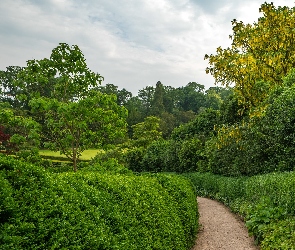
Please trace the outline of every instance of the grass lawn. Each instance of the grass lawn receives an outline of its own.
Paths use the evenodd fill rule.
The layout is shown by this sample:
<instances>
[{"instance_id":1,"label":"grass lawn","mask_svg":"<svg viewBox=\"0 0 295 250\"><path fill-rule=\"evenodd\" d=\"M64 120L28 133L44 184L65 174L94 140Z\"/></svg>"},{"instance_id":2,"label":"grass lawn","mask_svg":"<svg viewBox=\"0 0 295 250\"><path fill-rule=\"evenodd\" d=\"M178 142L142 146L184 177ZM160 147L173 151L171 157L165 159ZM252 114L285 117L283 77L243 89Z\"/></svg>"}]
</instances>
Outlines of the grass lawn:
<instances>
[{"instance_id":1,"label":"grass lawn","mask_svg":"<svg viewBox=\"0 0 295 250\"><path fill-rule=\"evenodd\" d=\"M90 150L85 150L82 154L80 158L82 160L89 160L94 157L97 153L103 151L100 149L88 149ZM39 150L39 154L42 156L45 156L46 159L46 156L52 157L63 158L66 160L68 159L65 155L61 155L59 151L56 152L48 150Z\"/></svg>"}]
</instances>

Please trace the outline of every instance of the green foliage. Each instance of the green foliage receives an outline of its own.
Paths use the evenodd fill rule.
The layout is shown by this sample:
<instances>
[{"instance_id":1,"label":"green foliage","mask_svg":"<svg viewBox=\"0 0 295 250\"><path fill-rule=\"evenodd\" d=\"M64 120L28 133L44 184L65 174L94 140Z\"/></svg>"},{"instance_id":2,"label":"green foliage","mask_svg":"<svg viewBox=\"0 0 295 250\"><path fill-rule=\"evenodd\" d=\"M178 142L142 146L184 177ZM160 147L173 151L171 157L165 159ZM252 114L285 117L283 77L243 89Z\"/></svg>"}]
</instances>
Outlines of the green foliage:
<instances>
[{"instance_id":1,"label":"green foliage","mask_svg":"<svg viewBox=\"0 0 295 250\"><path fill-rule=\"evenodd\" d=\"M100 86L96 88L98 90L103 93L110 95L115 95L117 98L117 104L121 106L125 106L129 101L132 97L132 93L128 91L124 88L120 90L117 88L119 87L112 84L107 84L104 86Z\"/></svg>"},{"instance_id":2,"label":"green foliage","mask_svg":"<svg viewBox=\"0 0 295 250\"><path fill-rule=\"evenodd\" d=\"M176 140L180 140L197 136L199 138L203 141L207 138L214 134L214 126L219 123L219 111L215 110L209 108L198 114L194 120L179 127L175 129L172 133L171 137Z\"/></svg>"},{"instance_id":3,"label":"green foliage","mask_svg":"<svg viewBox=\"0 0 295 250\"><path fill-rule=\"evenodd\" d=\"M293 44L294 26L294 13L295 9L285 6L281 6L275 7L274 3L268 3L264 2L258 10L262 13L262 17L252 24L245 24L241 21L233 20L232 25L233 35L229 36L232 41L231 47L223 49L218 47L215 55L205 55L205 59L209 59L210 67L207 67L206 72L211 74L215 79L216 82L224 85L235 84L234 91L236 92L240 102L246 107L257 107L263 102L270 92L270 90L282 85L281 79L294 67L294 48Z\"/></svg>"},{"instance_id":4,"label":"green foliage","mask_svg":"<svg viewBox=\"0 0 295 250\"><path fill-rule=\"evenodd\" d=\"M21 90L15 83L15 82L18 78L18 74L23 70L23 68L18 66L8 66L7 68L6 66L6 71L0 71L0 101L4 103L8 103L10 108L11 107L17 109L21 108L22 104L21 102L14 97L18 96L21 92Z\"/></svg>"},{"instance_id":5,"label":"green foliage","mask_svg":"<svg viewBox=\"0 0 295 250\"><path fill-rule=\"evenodd\" d=\"M266 226L262 228L262 231L264 239L261 243L261 249L269 250L273 249L288 250L292 249L293 250L295 245L295 217L291 218L288 218L288 219L275 222L272 222Z\"/></svg>"},{"instance_id":6,"label":"green foliage","mask_svg":"<svg viewBox=\"0 0 295 250\"><path fill-rule=\"evenodd\" d=\"M213 136L206 143L204 153L208 160L208 165L211 172L217 174L229 176L252 175L267 173L277 171L293 171L295 162L293 156L295 152L294 136L295 98L294 71L284 78L284 87L279 87L269 94L269 98L264 102L265 110L258 116L245 117L242 121L235 123L230 122L220 126L216 129L218 133ZM224 111L220 113L226 114Z\"/></svg>"},{"instance_id":7,"label":"green foliage","mask_svg":"<svg viewBox=\"0 0 295 250\"><path fill-rule=\"evenodd\" d=\"M169 167L168 164L169 159L169 155L168 151L170 147L170 142L168 141L163 140L159 140L154 142L148 147L143 156L140 164L142 169L142 171L153 172L159 172L172 171L174 170L172 166Z\"/></svg>"},{"instance_id":8,"label":"green foliage","mask_svg":"<svg viewBox=\"0 0 295 250\"><path fill-rule=\"evenodd\" d=\"M174 128L184 123L186 123L194 119L197 113L201 112L206 108L218 109L225 99L227 99L228 94L232 92L230 88L213 87L206 91L204 86L195 82L191 82L183 87L176 88L169 86L164 86L161 82L157 82L156 87L148 86L138 92L138 96L131 97L125 104L125 106L128 110L128 116L127 120L129 127L129 134L132 135L132 130L131 126L143 122L144 118L152 115L161 118L160 126L160 130L162 133L164 138L169 138L170 135ZM112 89L114 94L116 91L118 98L121 94L113 86Z\"/></svg>"},{"instance_id":9,"label":"green foliage","mask_svg":"<svg viewBox=\"0 0 295 250\"><path fill-rule=\"evenodd\" d=\"M196 200L196 193L191 191L195 189L192 183L188 183L187 179L181 176L173 174L159 174L153 175L163 187L167 190L169 194L172 198L174 202L174 206L178 209L177 210L178 215L181 220L185 233L188 237L187 238L187 246L193 245L195 240L195 236L197 233L198 226L198 221L199 215L196 209L197 205Z\"/></svg>"},{"instance_id":10,"label":"green foliage","mask_svg":"<svg viewBox=\"0 0 295 250\"><path fill-rule=\"evenodd\" d=\"M10 136L10 138L4 146L7 152L12 152L14 153L20 150L26 150L38 147L40 142L40 138L39 133L41 128L39 124L29 117L20 116L16 115L14 110L5 108L0 110L0 124L6 127L6 131Z\"/></svg>"},{"instance_id":11,"label":"green foliage","mask_svg":"<svg viewBox=\"0 0 295 250\"><path fill-rule=\"evenodd\" d=\"M112 173L125 174L133 174L133 172L129 169L127 168L123 165L119 163L117 159L113 158L110 158L106 160L102 160L101 158L97 157L95 157L95 158L91 160L89 164L82 169L84 171L96 171L104 173L108 173L108 172Z\"/></svg>"},{"instance_id":12,"label":"green foliage","mask_svg":"<svg viewBox=\"0 0 295 250\"><path fill-rule=\"evenodd\" d=\"M190 248L193 244L197 226L198 217L194 190L189 182L183 178L176 176L145 176L125 175L112 171L105 173L85 168L76 174L68 172L56 174L52 174L41 168L7 157L0 156L0 233L0 241L1 249L155 249L174 249L185 250ZM116 165L115 161L109 164Z\"/></svg>"},{"instance_id":13,"label":"green foliage","mask_svg":"<svg viewBox=\"0 0 295 250\"><path fill-rule=\"evenodd\" d=\"M47 99L45 98L33 99L30 103L33 112L43 112L45 116L46 126L48 129L45 147L55 151L60 151L60 153L65 155L73 162L74 170L75 172L77 170L76 166L77 161L84 150L93 147L101 147L103 144L113 142L119 138L124 138L126 132L125 128L126 109L117 105L113 97L99 92L92 92L90 97L74 102L61 102L56 99Z\"/></svg>"},{"instance_id":14,"label":"green foliage","mask_svg":"<svg viewBox=\"0 0 295 250\"><path fill-rule=\"evenodd\" d=\"M203 147L202 143L199 139L195 138L191 138L193 139L189 139L182 142L181 147L178 152L178 156L180 164L179 168L181 173L182 172L193 172L198 170L198 162L203 159L202 154Z\"/></svg>"},{"instance_id":15,"label":"green foliage","mask_svg":"<svg viewBox=\"0 0 295 250\"><path fill-rule=\"evenodd\" d=\"M22 89L25 96L28 101L32 99L41 97L54 98L62 102L66 102L83 98L88 95L89 89L99 86L99 85L104 78L98 74L91 71L87 66L86 61L82 52L76 44L71 46L65 43L60 43L57 47L53 49L49 59L45 58L41 60L27 60L27 67L22 71L18 77L18 87Z\"/></svg>"},{"instance_id":16,"label":"green foliage","mask_svg":"<svg viewBox=\"0 0 295 250\"><path fill-rule=\"evenodd\" d=\"M124 154L124 161L129 169L135 172L140 172L144 171L142 164L142 161L145 153L145 149L142 147L136 147L134 148L128 149Z\"/></svg>"},{"instance_id":17,"label":"green foliage","mask_svg":"<svg viewBox=\"0 0 295 250\"><path fill-rule=\"evenodd\" d=\"M156 116L161 116L161 115L164 111L165 110L163 102L164 91L164 87L162 83L159 80L156 85L156 86L153 99L151 105L151 115Z\"/></svg>"},{"instance_id":18,"label":"green foliage","mask_svg":"<svg viewBox=\"0 0 295 250\"><path fill-rule=\"evenodd\" d=\"M200 109L201 108L206 106L205 102L205 97L204 92L205 88L204 85L199 84L195 82L189 82L186 86L179 88L178 91L180 96L178 104L181 110L188 111L190 110L196 113L198 113Z\"/></svg>"},{"instance_id":19,"label":"green foliage","mask_svg":"<svg viewBox=\"0 0 295 250\"><path fill-rule=\"evenodd\" d=\"M272 202L269 201L269 199L265 199L253 207L252 209L251 206L247 212L248 212L246 224L247 227L250 235L255 235L255 239L257 243L262 241L263 237L264 231L270 223L275 223L280 220L284 220L284 209L281 207L272 207Z\"/></svg>"},{"instance_id":20,"label":"green foliage","mask_svg":"<svg viewBox=\"0 0 295 250\"><path fill-rule=\"evenodd\" d=\"M191 138L193 139L188 139L181 142L173 140L161 140L155 141L149 145L147 149L145 150L137 148L128 151L126 155L127 162L127 166L134 171L149 172L176 172L180 173L194 171L198 170L198 165L199 161L203 160L202 152L203 146L200 140L196 138Z\"/></svg>"},{"instance_id":21,"label":"green foliage","mask_svg":"<svg viewBox=\"0 0 295 250\"><path fill-rule=\"evenodd\" d=\"M220 123L223 124L227 124L232 125L236 123L241 122L244 117L246 117L247 113L247 110L243 110L243 106L240 104L239 103L237 97L233 94L232 94L221 104L220 109ZM242 115L241 113L242 111Z\"/></svg>"},{"instance_id":22,"label":"green foliage","mask_svg":"<svg viewBox=\"0 0 295 250\"><path fill-rule=\"evenodd\" d=\"M162 138L162 134L159 130L159 127L160 119L154 116L149 116L144 119L144 122L139 123L132 126L133 130L133 141L135 146L139 147L143 147L145 148L154 141L158 140L158 139Z\"/></svg>"},{"instance_id":23,"label":"green foliage","mask_svg":"<svg viewBox=\"0 0 295 250\"><path fill-rule=\"evenodd\" d=\"M279 169L277 170L284 171L293 170L295 162L293 156L295 152L295 144L294 140L295 132L295 86L293 81L293 85L284 89L282 93L276 97L273 101L267 108L264 116L261 122L261 131L265 136L267 140L266 145L264 146L268 155L268 164L273 166L276 165Z\"/></svg>"}]
</instances>

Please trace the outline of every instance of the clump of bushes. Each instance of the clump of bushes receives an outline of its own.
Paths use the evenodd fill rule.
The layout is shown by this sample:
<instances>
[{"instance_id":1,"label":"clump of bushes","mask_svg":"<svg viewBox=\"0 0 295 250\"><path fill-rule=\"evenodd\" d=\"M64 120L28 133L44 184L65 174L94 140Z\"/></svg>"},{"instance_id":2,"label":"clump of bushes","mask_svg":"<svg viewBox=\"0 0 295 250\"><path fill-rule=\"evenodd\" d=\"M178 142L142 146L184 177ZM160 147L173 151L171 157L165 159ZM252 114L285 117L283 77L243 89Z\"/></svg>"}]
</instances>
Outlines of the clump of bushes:
<instances>
[{"instance_id":1,"label":"clump of bushes","mask_svg":"<svg viewBox=\"0 0 295 250\"><path fill-rule=\"evenodd\" d=\"M189 181L179 176L166 174L137 176L129 172L125 173L123 168L115 162L111 162L113 171L104 171L98 167L84 166L83 170L76 172L51 173L43 168L4 156L0 156L0 241L1 249L156 249L179 249L187 250L192 246L198 225L198 215L194 189Z\"/></svg>"},{"instance_id":2,"label":"clump of bushes","mask_svg":"<svg viewBox=\"0 0 295 250\"><path fill-rule=\"evenodd\" d=\"M203 160L202 152L203 148L203 143L197 138L191 138L183 141L167 140L160 140L152 142L146 149L141 148L137 148L129 149L125 154L125 163L127 167L133 171L138 172L174 172L178 173L189 172L198 170L198 162Z\"/></svg>"},{"instance_id":3,"label":"clump of bushes","mask_svg":"<svg viewBox=\"0 0 295 250\"><path fill-rule=\"evenodd\" d=\"M198 195L208 197L219 200L227 205L234 211L240 214L245 220L250 234L254 235L257 243L260 243L262 249L292 249L295 245L295 193L294 189L295 181L295 172L288 173L274 173L263 175L259 175L251 177L227 177L205 173L195 173L185 174L195 185Z\"/></svg>"}]
</instances>

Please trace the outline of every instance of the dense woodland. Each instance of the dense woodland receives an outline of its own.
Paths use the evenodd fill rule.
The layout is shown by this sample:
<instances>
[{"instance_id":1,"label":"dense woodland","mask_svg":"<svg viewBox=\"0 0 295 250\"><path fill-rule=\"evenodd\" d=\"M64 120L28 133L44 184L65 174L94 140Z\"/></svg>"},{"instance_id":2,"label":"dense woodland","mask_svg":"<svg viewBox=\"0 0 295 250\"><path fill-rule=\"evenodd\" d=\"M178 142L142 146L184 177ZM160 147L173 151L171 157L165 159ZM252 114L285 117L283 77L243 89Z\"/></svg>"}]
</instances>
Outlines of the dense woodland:
<instances>
[{"instance_id":1,"label":"dense woodland","mask_svg":"<svg viewBox=\"0 0 295 250\"><path fill-rule=\"evenodd\" d=\"M59 44L48 58L27 61L27 67L10 66L0 72L1 93L0 98L0 143L2 154L0 164L2 183L7 193L4 205L0 205L0 215L6 214L17 219L20 204L16 199L21 193L12 190L20 188L18 181L33 192L17 173L24 173L33 182L34 176L39 180L35 190L42 189L42 183L55 186L48 201L53 202L55 193L64 192L59 184L52 184L56 178L62 183L70 183L67 192L85 192L85 206L91 210L97 201L91 195L90 189L96 187L96 196L105 197L112 194L113 204L123 200L129 204L138 204L133 199L139 186L137 177L147 184L147 190L140 190L140 195L149 192L160 200L165 193L177 208L173 213L174 229L183 236L177 248L173 239L168 239L168 248L152 245L150 249L189 249L196 233L197 210L192 205L194 193L191 183L195 185L197 194L212 197L225 203L247 220L247 227L264 249L293 249L295 245L294 165L295 141L295 48L294 44L295 8L276 7L272 4L264 3L259 10L264 15L253 25L233 20L232 46L228 48L217 48L216 54L204 55L209 64L206 70L222 87L205 88L202 84L192 82L177 88L158 82L139 90L135 97L126 89L119 89L116 85L103 83L103 77L88 68L82 52L77 45ZM110 232L113 225L116 230L101 249L121 249L120 237L124 238L128 246L132 245L132 239L141 240L135 237L137 222L130 222L130 238L123 236L127 229L119 222L129 217L118 207L117 214L105 215L103 222ZM42 158L38 152L41 148L59 152L69 158L74 171L62 170L63 163L57 164ZM31 228L32 233L44 234L39 241L47 248L46 237L51 239L50 247L71 246L70 242L64 239L59 245L54 245L59 236L43 232L31 225L35 220L33 215L27 218L29 224L25 226L21 224L17 226ZM101 149L90 162L79 161L83 151L90 148ZM30 244L24 240L18 245L16 238L1 235L0 240L8 248L10 244L23 247ZM96 245L90 234L73 236L74 245L83 247L86 236L92 244ZM15 220L2 220L1 227L6 233ZM91 216L78 214L91 224L78 225L92 231ZM15 231L15 237L22 237L22 230ZM148 207L141 208L148 217ZM184 192L190 201L181 199ZM100 188L108 193L103 195L98 192ZM81 180L83 188L74 185ZM60 200L60 210L66 209ZM62 213L61 220L66 221L66 216ZM178 212L185 209L183 217ZM32 176L24 169L31 169ZM112 177L120 184L113 184ZM159 172L174 172L167 175ZM131 191L123 195L122 190ZM55 171L57 177L50 176ZM76 230L70 222L71 230ZM100 235L101 243L105 235ZM159 201L160 208L165 205ZM14 160L6 155L13 155ZM78 241L83 236L83 243ZM38 225L46 226L39 221ZM155 191L153 185L159 187ZM54 209L53 214L59 213ZM10 206L9 199L13 201Z\"/></svg>"}]
</instances>

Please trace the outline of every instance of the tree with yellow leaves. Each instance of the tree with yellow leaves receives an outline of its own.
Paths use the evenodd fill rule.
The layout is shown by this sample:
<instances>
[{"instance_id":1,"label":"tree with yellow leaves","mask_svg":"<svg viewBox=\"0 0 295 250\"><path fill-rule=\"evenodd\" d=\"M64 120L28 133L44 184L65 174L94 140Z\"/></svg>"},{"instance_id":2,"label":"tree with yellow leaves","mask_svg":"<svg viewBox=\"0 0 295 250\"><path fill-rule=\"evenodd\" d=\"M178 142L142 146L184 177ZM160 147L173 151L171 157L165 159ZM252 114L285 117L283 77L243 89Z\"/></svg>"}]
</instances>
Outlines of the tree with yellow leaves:
<instances>
[{"instance_id":1,"label":"tree with yellow leaves","mask_svg":"<svg viewBox=\"0 0 295 250\"><path fill-rule=\"evenodd\" d=\"M215 55L205 55L205 59L209 59L210 66L206 68L206 73L211 75L215 78L215 82L227 86L233 84L235 85L234 90L238 97L239 101L244 107L249 108L258 107L267 96L271 89L282 84L282 78L287 75L290 70L295 67L295 8L283 7L276 7L271 3L264 2L259 10L264 15L252 24L245 24L241 21L233 20L232 25L233 35L229 36L232 41L231 47L225 49L218 47Z\"/></svg>"}]
</instances>

